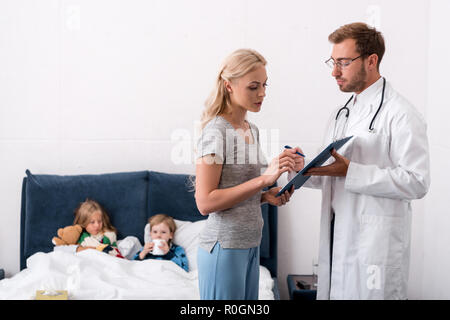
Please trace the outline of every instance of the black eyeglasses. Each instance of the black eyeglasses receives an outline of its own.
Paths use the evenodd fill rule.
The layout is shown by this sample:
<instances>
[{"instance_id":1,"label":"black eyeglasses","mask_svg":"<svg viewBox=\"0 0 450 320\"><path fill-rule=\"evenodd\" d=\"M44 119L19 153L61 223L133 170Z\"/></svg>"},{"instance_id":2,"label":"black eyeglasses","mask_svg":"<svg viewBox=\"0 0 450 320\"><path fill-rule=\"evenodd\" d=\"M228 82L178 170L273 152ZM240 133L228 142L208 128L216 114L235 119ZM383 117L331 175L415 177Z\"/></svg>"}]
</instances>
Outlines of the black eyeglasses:
<instances>
[{"instance_id":1,"label":"black eyeglasses","mask_svg":"<svg viewBox=\"0 0 450 320\"><path fill-rule=\"evenodd\" d=\"M325 62L326 65L332 69L334 69L335 65L338 69L342 70L346 68L348 66L354 61L359 58L365 55L366 54L361 54L361 55L355 58L342 58L338 60L340 61L336 61L331 57L327 60Z\"/></svg>"}]
</instances>

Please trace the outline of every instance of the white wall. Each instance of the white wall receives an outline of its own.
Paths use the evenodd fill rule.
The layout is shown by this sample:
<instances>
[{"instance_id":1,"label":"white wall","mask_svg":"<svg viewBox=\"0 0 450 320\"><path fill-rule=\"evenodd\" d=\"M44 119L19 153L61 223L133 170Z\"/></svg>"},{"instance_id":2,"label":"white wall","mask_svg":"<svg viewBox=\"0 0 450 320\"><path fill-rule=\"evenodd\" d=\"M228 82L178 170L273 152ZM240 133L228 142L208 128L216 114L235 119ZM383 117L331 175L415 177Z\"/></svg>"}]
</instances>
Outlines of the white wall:
<instances>
[{"instance_id":1,"label":"white wall","mask_svg":"<svg viewBox=\"0 0 450 320\"><path fill-rule=\"evenodd\" d=\"M0 266L10 276L19 271L19 225L21 183L26 168L35 173L70 174L147 170L194 173L193 162L174 164L172 153L180 142L171 136L184 130L193 138L195 122L199 117L220 63L226 55L237 48L250 47L259 50L268 60L269 87L262 111L248 117L263 130L276 130L280 147L286 144L300 145L307 154L314 154L319 147L326 119L333 108L347 98L339 92L324 62L332 52L326 36L342 24L364 20L380 27L386 38L387 49L381 70L398 91L408 97L429 119L433 158L448 154L448 145L439 144L440 131L433 131L433 125L439 126L444 96L436 87L444 77L436 78L442 64L431 57L438 56L445 61L436 47L446 34L435 21L430 26L443 34L429 37L430 18L437 16L445 24L445 18L440 10L444 0L430 10L430 1L313 1L199 1L49 0L45 1L20 0L2 0L0 4L0 195ZM311 273L311 261L317 256L320 201L320 191L302 189L279 213L279 282L282 298L287 298L286 276L291 273ZM411 298L430 297L428 283L435 283L434 290L439 290L439 279L430 271L441 257L435 255L440 249L434 241L447 239L435 238L435 229L444 226L430 217L442 215L425 202L443 196L445 178L440 185L433 180L433 191L426 199L415 203L410 291ZM445 292L438 297L450 297ZM437 95L430 99L429 92Z\"/></svg>"},{"instance_id":2,"label":"white wall","mask_svg":"<svg viewBox=\"0 0 450 320\"><path fill-rule=\"evenodd\" d=\"M430 29L428 75L428 99L427 107L428 127L430 146L430 156L432 160L431 176L432 182L430 189L425 201L425 215L423 229L423 253L422 257L423 265L422 289L424 299L450 299L450 277L448 273L450 269L450 235L449 231L450 221L450 212L448 200L448 189L450 178L449 166L450 150L449 133L448 135L449 126L447 120L450 116L450 103L448 97L450 90L450 83L447 78L450 71L450 64L446 62L450 54L450 46L447 40L450 27L449 15L450 11L450 2L446 0L432 0L430 8Z\"/></svg>"}]
</instances>

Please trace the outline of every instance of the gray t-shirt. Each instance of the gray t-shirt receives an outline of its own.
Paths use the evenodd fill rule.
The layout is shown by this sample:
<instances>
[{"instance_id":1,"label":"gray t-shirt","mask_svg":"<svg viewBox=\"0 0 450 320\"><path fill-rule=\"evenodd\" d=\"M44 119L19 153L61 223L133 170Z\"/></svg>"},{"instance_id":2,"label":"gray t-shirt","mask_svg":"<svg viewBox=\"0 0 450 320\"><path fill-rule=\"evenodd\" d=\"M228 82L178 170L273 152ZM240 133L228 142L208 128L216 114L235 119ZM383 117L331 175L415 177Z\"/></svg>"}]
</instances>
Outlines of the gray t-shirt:
<instances>
[{"instance_id":1,"label":"gray t-shirt","mask_svg":"<svg viewBox=\"0 0 450 320\"><path fill-rule=\"evenodd\" d=\"M198 141L197 150L197 158L212 154L216 155L219 163L223 164L218 189L231 188L261 175L267 166L266 160L261 151L259 140L259 129L253 124L249 122L253 138L253 144L247 144L243 136L236 131L230 123L221 116L217 116L206 124ZM263 224L261 212L261 191L250 198L228 209L209 214L206 224L200 235L200 246L209 252L213 249L214 245L219 242L222 248L246 249L260 246Z\"/></svg>"}]
</instances>

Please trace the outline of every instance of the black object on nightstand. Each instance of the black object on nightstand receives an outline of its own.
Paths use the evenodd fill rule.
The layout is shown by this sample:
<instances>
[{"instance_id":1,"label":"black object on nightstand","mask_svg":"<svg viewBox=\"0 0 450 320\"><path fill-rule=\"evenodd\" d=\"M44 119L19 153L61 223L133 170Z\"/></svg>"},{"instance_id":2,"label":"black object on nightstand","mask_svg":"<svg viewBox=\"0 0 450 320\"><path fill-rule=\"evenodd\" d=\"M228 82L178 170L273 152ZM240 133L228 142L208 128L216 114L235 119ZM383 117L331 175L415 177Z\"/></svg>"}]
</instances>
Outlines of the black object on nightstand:
<instances>
[{"instance_id":1,"label":"black object on nightstand","mask_svg":"<svg viewBox=\"0 0 450 320\"><path fill-rule=\"evenodd\" d=\"M0 280L4 279L5 274L3 269L0 269Z\"/></svg>"},{"instance_id":2,"label":"black object on nightstand","mask_svg":"<svg viewBox=\"0 0 450 320\"><path fill-rule=\"evenodd\" d=\"M313 275L288 275L287 280L289 295L291 300L316 300L316 296L317 292L316 288L313 285L314 280L313 279Z\"/></svg>"}]
</instances>

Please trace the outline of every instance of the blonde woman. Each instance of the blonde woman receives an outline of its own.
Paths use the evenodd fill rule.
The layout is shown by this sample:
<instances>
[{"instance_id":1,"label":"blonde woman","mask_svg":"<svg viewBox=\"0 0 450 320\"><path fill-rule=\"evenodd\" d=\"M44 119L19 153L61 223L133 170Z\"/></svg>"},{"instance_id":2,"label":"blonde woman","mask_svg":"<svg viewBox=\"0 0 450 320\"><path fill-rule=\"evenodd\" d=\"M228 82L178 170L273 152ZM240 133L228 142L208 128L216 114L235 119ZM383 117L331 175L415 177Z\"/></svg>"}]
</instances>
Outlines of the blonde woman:
<instances>
[{"instance_id":1,"label":"blonde woman","mask_svg":"<svg viewBox=\"0 0 450 320\"><path fill-rule=\"evenodd\" d=\"M258 52L248 49L240 49L228 56L221 67L214 89L206 103L206 107L202 117L202 131L197 148L195 195L197 206L202 215L208 215L207 224L200 236L200 244L198 252L198 269L200 293L200 299L237 299L254 300L258 299L259 273L259 247L261 239L263 224L261 213L261 204L266 202L279 207L289 201L294 189L278 197L276 195L280 188L276 187L264 192L261 190L274 184L282 173L303 167L303 159L295 153L298 149L287 149L272 161L268 167L260 149L258 128L246 120L247 112L260 112L265 95L267 82L266 61Z\"/></svg>"}]
</instances>

